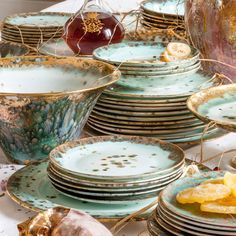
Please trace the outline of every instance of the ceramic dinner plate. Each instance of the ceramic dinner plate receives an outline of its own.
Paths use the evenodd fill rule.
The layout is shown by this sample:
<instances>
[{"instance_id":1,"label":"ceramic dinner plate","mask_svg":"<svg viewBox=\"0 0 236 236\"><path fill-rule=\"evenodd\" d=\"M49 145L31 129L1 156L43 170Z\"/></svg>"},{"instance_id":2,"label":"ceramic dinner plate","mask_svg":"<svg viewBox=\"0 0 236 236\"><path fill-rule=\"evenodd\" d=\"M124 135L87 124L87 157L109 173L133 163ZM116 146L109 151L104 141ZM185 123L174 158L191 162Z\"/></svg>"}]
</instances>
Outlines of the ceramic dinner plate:
<instances>
[{"instance_id":1,"label":"ceramic dinner plate","mask_svg":"<svg viewBox=\"0 0 236 236\"><path fill-rule=\"evenodd\" d=\"M110 137L108 136L101 137L89 138L74 142L62 145L52 151L49 157L51 162L60 169L71 174L88 179L97 180L111 180L114 182L124 179L134 179L147 178L158 176L167 172L179 165L184 161L184 152L178 147L162 141L150 138L119 136Z\"/></svg>"},{"instance_id":2,"label":"ceramic dinner plate","mask_svg":"<svg viewBox=\"0 0 236 236\"><path fill-rule=\"evenodd\" d=\"M104 61L113 64L120 65L120 64L128 66L134 66L141 67L139 66L154 67L162 67L171 68L177 65L181 68L186 67L195 63L196 63L199 58L199 51L191 47L192 52L191 57L187 59L170 62L166 63L159 60L161 53L165 51L167 45L162 43L152 42L130 42L126 43L122 43L114 44L107 46L101 47L97 49L93 52L93 58Z\"/></svg>"},{"instance_id":3,"label":"ceramic dinner plate","mask_svg":"<svg viewBox=\"0 0 236 236\"><path fill-rule=\"evenodd\" d=\"M236 130L236 87L235 83L230 85L225 85L210 89L199 92L190 97L188 101L188 106L191 111L198 117L202 120L208 122L213 121L219 126L227 130L235 132Z\"/></svg>"},{"instance_id":4,"label":"ceramic dinner plate","mask_svg":"<svg viewBox=\"0 0 236 236\"><path fill-rule=\"evenodd\" d=\"M47 168L48 162L41 162L43 163L33 164L25 167L14 173L9 179L7 187L7 191L11 198L15 201L20 205L34 211L39 211L49 209L57 206L61 206L85 211L86 212L96 218L101 220L105 220L120 219L132 213L137 211L153 202L157 198L148 199L145 201L140 202L132 201L128 204L105 204L91 203L68 197L63 194L59 193L53 186L50 182L47 176ZM153 208L147 212L139 217L137 218L146 219L147 217L153 209Z\"/></svg>"},{"instance_id":5,"label":"ceramic dinner plate","mask_svg":"<svg viewBox=\"0 0 236 236\"><path fill-rule=\"evenodd\" d=\"M168 186L160 195L160 200L163 206L165 206L168 210L181 217L193 221L213 225L219 226L223 226L229 228L234 228L236 231L235 219L229 215L222 214L206 213L200 211L199 204L179 204L176 200L176 195L181 191L187 188L193 187L198 185L202 182L211 179L217 178L221 178L224 176L224 172L210 172L198 175L191 177L187 177L176 181Z\"/></svg>"},{"instance_id":6,"label":"ceramic dinner plate","mask_svg":"<svg viewBox=\"0 0 236 236\"><path fill-rule=\"evenodd\" d=\"M184 1L172 0L160 1L162 0L150 0L146 1L145 0L142 4L141 2L141 8L150 12L154 14L159 13L157 14L161 14L173 16L179 16L183 17L184 15Z\"/></svg>"},{"instance_id":7,"label":"ceramic dinner plate","mask_svg":"<svg viewBox=\"0 0 236 236\"><path fill-rule=\"evenodd\" d=\"M208 88L220 83L220 79L218 78L212 80L212 74L207 73L203 71L199 71L197 72L188 72L182 73L178 75L173 75L152 77L132 76L126 76L122 75L120 79L116 84L105 91L105 93L122 97L131 97L145 99L145 97L160 98L167 98L186 97L202 89Z\"/></svg>"},{"instance_id":8,"label":"ceramic dinner plate","mask_svg":"<svg viewBox=\"0 0 236 236\"><path fill-rule=\"evenodd\" d=\"M42 12L38 12L36 13L28 13L18 14L6 17L4 20L4 24L8 25L12 25L24 28L36 28L34 27L41 28L48 28L59 27L63 27L71 15L72 14L62 13Z\"/></svg>"}]
</instances>

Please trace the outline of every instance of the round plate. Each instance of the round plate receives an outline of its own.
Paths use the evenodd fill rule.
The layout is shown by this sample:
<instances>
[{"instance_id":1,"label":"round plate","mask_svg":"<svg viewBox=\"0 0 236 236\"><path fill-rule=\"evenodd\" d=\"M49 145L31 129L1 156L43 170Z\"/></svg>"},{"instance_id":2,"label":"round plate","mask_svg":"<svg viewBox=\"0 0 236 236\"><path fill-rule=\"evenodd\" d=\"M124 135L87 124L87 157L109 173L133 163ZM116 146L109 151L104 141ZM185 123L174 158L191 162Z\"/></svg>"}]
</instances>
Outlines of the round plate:
<instances>
[{"instance_id":1,"label":"round plate","mask_svg":"<svg viewBox=\"0 0 236 236\"><path fill-rule=\"evenodd\" d=\"M176 146L156 139L140 137L138 136L102 136L100 137L88 138L64 144L56 148L50 153L49 158L53 165L67 173L89 180L102 180L106 181L111 180L115 183L125 179L130 180L141 179L148 179L156 177L166 173L178 166L184 161L184 154L182 150Z\"/></svg>"},{"instance_id":2,"label":"round plate","mask_svg":"<svg viewBox=\"0 0 236 236\"><path fill-rule=\"evenodd\" d=\"M36 12L34 13L25 13L17 14L9 16L4 19L4 24L7 25L13 26L17 26L20 28L50 28L63 27L67 21L72 15L67 13L63 13L45 12Z\"/></svg>"},{"instance_id":3,"label":"round plate","mask_svg":"<svg viewBox=\"0 0 236 236\"><path fill-rule=\"evenodd\" d=\"M166 117L170 116L183 115L191 114L191 112L187 109L186 108L182 110L180 109L177 111L150 111L152 112L144 111L133 111L113 109L107 108L96 104L95 108L94 106L94 111L104 112L106 113L122 115L133 117L133 116L138 117L160 117L164 116Z\"/></svg>"},{"instance_id":4,"label":"round plate","mask_svg":"<svg viewBox=\"0 0 236 236\"><path fill-rule=\"evenodd\" d=\"M211 179L217 178L221 178L224 176L224 172L212 172L204 173L200 175L195 175L192 177L187 177L176 181L168 186L160 195L160 200L163 206L175 214L181 217L188 219L192 221L208 224L219 226L234 228L236 230L235 220L232 216L223 214L218 214L201 212L198 204L181 204L177 203L176 199L176 195L181 191L187 188L193 187L198 185L202 182Z\"/></svg>"},{"instance_id":5,"label":"round plate","mask_svg":"<svg viewBox=\"0 0 236 236\"><path fill-rule=\"evenodd\" d=\"M117 219L121 219L137 211L153 202L157 198L149 199L143 202L138 202L132 201L128 204L113 204L106 204L90 203L71 198L59 193L52 185L49 180L47 176L47 170L48 162L43 162L41 163L29 165L19 170L12 175L8 181L7 186L7 191L10 197L20 205L34 211L40 211L49 209L55 207L60 206L68 208L76 209L84 211L96 218L101 220L110 221ZM153 209L153 208L147 212L143 215L137 217L141 219L146 219L147 217Z\"/></svg>"},{"instance_id":6,"label":"round plate","mask_svg":"<svg viewBox=\"0 0 236 236\"><path fill-rule=\"evenodd\" d=\"M200 121L202 125L203 124L201 121L195 118L185 119L186 120L170 121L151 122L145 121L137 121L137 122L135 121L115 120L111 118L111 119L105 117L101 115L101 116L94 114L92 114L89 116L97 120L102 121L109 122L115 124L128 125L132 125L153 126L157 126L159 125L164 126L168 126L168 127L173 125L173 126L181 124L182 125L186 125L186 126L190 124L194 125L199 124Z\"/></svg>"},{"instance_id":7,"label":"round plate","mask_svg":"<svg viewBox=\"0 0 236 236\"><path fill-rule=\"evenodd\" d=\"M212 74L207 73L203 71L191 71L175 75L161 76L152 77L132 76L126 76L122 75L119 81L105 91L104 93L122 97L127 97L138 98L142 99L149 98L157 99L158 98L170 98L187 97L196 92L202 89L205 89L219 84L221 81L217 76L216 79L212 80Z\"/></svg>"},{"instance_id":8,"label":"round plate","mask_svg":"<svg viewBox=\"0 0 236 236\"><path fill-rule=\"evenodd\" d=\"M125 129L138 130L160 130L158 131L165 130L172 130L173 132L181 130L184 128L186 129L195 128L203 125L205 124L200 121L197 123L198 122L187 123L187 122L181 125L182 124L168 125L170 126L165 125L161 126L151 124L149 125L144 123L142 126L132 125L127 125L123 124L121 125L114 123L104 122L100 120L92 118L90 115L89 120L92 123L98 124L109 127Z\"/></svg>"},{"instance_id":9,"label":"round plate","mask_svg":"<svg viewBox=\"0 0 236 236\"><path fill-rule=\"evenodd\" d=\"M192 112L203 121L208 122L212 121L216 123L220 127L233 132L236 132L236 84L231 84L229 85L225 85L214 88L208 89L195 94L189 98L187 105Z\"/></svg>"},{"instance_id":10,"label":"round plate","mask_svg":"<svg viewBox=\"0 0 236 236\"><path fill-rule=\"evenodd\" d=\"M199 52L197 49L191 48L192 52L192 57L188 58L188 59L169 62L168 63L159 61L161 53L165 51L167 45L162 43L154 42L122 42L124 43L113 44L108 46L104 46L97 49L93 52L93 58L104 61L109 63L118 65L122 64L124 66L135 66L140 67L138 66L153 67L164 67L168 69L177 65L180 67L178 68L186 67L195 63L199 58Z\"/></svg>"},{"instance_id":11,"label":"round plate","mask_svg":"<svg viewBox=\"0 0 236 236\"><path fill-rule=\"evenodd\" d=\"M149 217L149 218L147 222L147 227L149 232L151 236L173 236L170 233L162 228L157 224L153 216Z\"/></svg>"},{"instance_id":12,"label":"round plate","mask_svg":"<svg viewBox=\"0 0 236 236\"><path fill-rule=\"evenodd\" d=\"M101 115L102 116L114 119L114 120L118 120L135 121L139 121L143 122L152 121L156 122L163 121L175 121L189 119L194 118L194 116L192 114L171 116L170 117L166 116L156 117L142 117L128 116L124 116L112 114L110 114L93 110L91 114Z\"/></svg>"},{"instance_id":13,"label":"round plate","mask_svg":"<svg viewBox=\"0 0 236 236\"><path fill-rule=\"evenodd\" d=\"M184 2L182 1L179 2L175 0L169 0L163 1L157 0L159 1L153 0L148 0L141 3L141 8L145 10L154 14L158 13L159 14L169 15L172 16L179 16L184 17Z\"/></svg>"}]
</instances>

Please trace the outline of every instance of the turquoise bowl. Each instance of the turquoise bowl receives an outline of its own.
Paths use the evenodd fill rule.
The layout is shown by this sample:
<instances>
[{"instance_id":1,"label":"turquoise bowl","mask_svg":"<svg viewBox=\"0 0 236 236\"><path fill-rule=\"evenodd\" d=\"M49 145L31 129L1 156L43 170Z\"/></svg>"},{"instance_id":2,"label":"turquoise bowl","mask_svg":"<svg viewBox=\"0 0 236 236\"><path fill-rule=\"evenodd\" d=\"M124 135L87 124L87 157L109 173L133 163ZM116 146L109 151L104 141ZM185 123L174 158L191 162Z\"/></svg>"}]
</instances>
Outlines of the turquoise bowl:
<instances>
[{"instance_id":1,"label":"turquoise bowl","mask_svg":"<svg viewBox=\"0 0 236 236\"><path fill-rule=\"evenodd\" d=\"M44 57L21 57L0 59L0 144L5 154L12 162L23 164L30 162L42 160L47 158L50 151L57 146L65 142L78 138L99 96L105 88L118 80L120 76L120 72L110 65L105 63L89 59L63 58Z\"/></svg>"}]
</instances>

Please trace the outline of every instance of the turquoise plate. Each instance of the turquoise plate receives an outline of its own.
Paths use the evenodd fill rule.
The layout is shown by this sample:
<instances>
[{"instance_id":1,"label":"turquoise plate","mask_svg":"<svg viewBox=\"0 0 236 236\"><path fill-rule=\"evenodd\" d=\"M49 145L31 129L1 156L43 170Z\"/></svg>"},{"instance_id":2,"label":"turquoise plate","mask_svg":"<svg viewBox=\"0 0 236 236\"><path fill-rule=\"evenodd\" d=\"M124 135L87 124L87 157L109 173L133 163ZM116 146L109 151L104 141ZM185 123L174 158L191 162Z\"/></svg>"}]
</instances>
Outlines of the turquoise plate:
<instances>
[{"instance_id":1,"label":"turquoise plate","mask_svg":"<svg viewBox=\"0 0 236 236\"><path fill-rule=\"evenodd\" d=\"M195 64L199 59L199 52L196 48L191 48L192 52L192 56L188 59L170 62L166 63L159 60L161 53L165 51L167 44L160 43L156 42L124 42L122 43L114 44L107 46L101 47L97 49L93 52L93 57L96 59L107 62L111 64L127 66L134 66L141 67L139 66L152 67L165 67L166 69L170 69L177 66L180 68L186 67Z\"/></svg>"},{"instance_id":2,"label":"turquoise plate","mask_svg":"<svg viewBox=\"0 0 236 236\"><path fill-rule=\"evenodd\" d=\"M204 89L211 87L220 83L220 79L218 78L212 80L212 74L207 73L203 71L194 72L190 71L176 75L160 76L153 77L137 76L128 76L122 75L119 81L118 81L104 93L122 97L126 97L139 98L144 99L150 97L154 99L157 98L169 98L186 97L194 93Z\"/></svg>"},{"instance_id":3,"label":"turquoise plate","mask_svg":"<svg viewBox=\"0 0 236 236\"><path fill-rule=\"evenodd\" d=\"M202 120L208 122L212 121L216 123L220 127L230 131L236 132L236 84L226 85L220 86L199 92L190 97L187 103L188 107L194 114Z\"/></svg>"},{"instance_id":4,"label":"turquoise plate","mask_svg":"<svg viewBox=\"0 0 236 236\"><path fill-rule=\"evenodd\" d=\"M141 4L141 8L148 11L153 13L154 14L159 13L157 14L161 14L173 16L184 16L184 1L172 0L165 0L167 1L159 0L147 0L149 1L145 1Z\"/></svg>"},{"instance_id":5,"label":"turquoise plate","mask_svg":"<svg viewBox=\"0 0 236 236\"><path fill-rule=\"evenodd\" d=\"M187 188L193 187L198 185L202 182L211 179L219 178L224 176L224 172L212 172L204 173L200 175L196 175L192 177L187 177L183 179L180 179L169 185L160 195L160 200L163 205L169 210L175 214L184 218L188 219L192 221L208 224L219 226L219 225L230 227L236 229L235 218L229 215L201 212L199 204L179 204L176 200L176 195L181 191Z\"/></svg>"},{"instance_id":6,"label":"turquoise plate","mask_svg":"<svg viewBox=\"0 0 236 236\"><path fill-rule=\"evenodd\" d=\"M151 179L170 172L183 163L185 158L182 150L178 147L169 143L155 139L136 136L102 136L98 137L93 137L66 143L56 148L50 153L49 158L53 165L64 172L78 177L79 178L90 180L105 181L112 180L114 183L127 180Z\"/></svg>"},{"instance_id":7,"label":"turquoise plate","mask_svg":"<svg viewBox=\"0 0 236 236\"><path fill-rule=\"evenodd\" d=\"M74 199L66 196L58 192L52 185L49 180L47 176L47 170L48 162L41 162L43 163L33 164L25 167L16 172L12 175L8 181L7 187L7 191L10 197L16 202L20 205L31 210L36 211L46 210L55 207L59 206L81 210L86 212L96 218L101 220L105 220L120 219L137 211L153 202L156 198L149 199L145 201L141 202L132 201L128 204L106 204L90 203L83 201ZM146 219L147 217L153 209L152 207L146 214L139 217L141 219Z\"/></svg>"}]
</instances>

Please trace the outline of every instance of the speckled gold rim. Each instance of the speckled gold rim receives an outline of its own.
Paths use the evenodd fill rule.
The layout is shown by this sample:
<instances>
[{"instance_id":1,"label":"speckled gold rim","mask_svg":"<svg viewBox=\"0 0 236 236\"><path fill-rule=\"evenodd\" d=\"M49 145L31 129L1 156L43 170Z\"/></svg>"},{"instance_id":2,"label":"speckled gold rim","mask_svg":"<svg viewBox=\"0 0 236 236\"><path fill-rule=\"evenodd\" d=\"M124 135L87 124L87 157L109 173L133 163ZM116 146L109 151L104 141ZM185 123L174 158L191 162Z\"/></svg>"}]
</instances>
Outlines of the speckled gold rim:
<instances>
[{"instance_id":1,"label":"speckled gold rim","mask_svg":"<svg viewBox=\"0 0 236 236\"><path fill-rule=\"evenodd\" d=\"M100 78L111 77L111 81L102 85L95 87L84 89L72 91L64 92L39 93L0 93L0 99L2 96L6 96L29 97L44 97L63 96L68 95L79 94L87 92L91 92L97 90L102 89L110 85L119 80L120 76L120 71L116 67L106 63L91 59L82 58L68 57L63 57L43 56L24 56L26 57L3 58L0 59L0 69L5 67L9 67L13 64L13 67L18 66L19 64L27 66L34 65L55 66L61 66L63 67L67 65L77 67L80 69L80 63L86 63L91 64L98 67L103 67L101 68L106 69L111 73L107 75ZM44 59L44 61L38 62L34 60L39 59ZM18 62L14 65L13 62Z\"/></svg>"},{"instance_id":2,"label":"speckled gold rim","mask_svg":"<svg viewBox=\"0 0 236 236\"><path fill-rule=\"evenodd\" d=\"M231 121L226 122L221 120L213 119L210 118L202 115L198 112L198 107L204 103L207 102L212 99L222 97L225 93L229 93L232 92L236 93L236 84L230 84L228 85L223 85L211 88L205 89L199 92L194 94L188 98L187 102L187 106L190 111L197 117L203 121L206 122L214 122L219 126L230 131L236 131L236 123L234 122L229 122Z\"/></svg>"},{"instance_id":3,"label":"speckled gold rim","mask_svg":"<svg viewBox=\"0 0 236 236\"><path fill-rule=\"evenodd\" d=\"M16 203L22 207L33 211L39 213L45 211L39 208L35 207L23 201L19 198L17 197L8 190L13 178L15 178L16 173L17 175L17 170L14 174L12 174L8 180L6 190L7 195ZM99 221L103 223L115 222L120 220L124 218L125 216L121 217L113 218L95 218ZM142 221L147 219L149 215L147 214L148 215L134 217L133 220L138 221ZM29 166L26 166L20 169L21 171ZM63 207L63 206L58 205L58 206Z\"/></svg>"}]
</instances>

